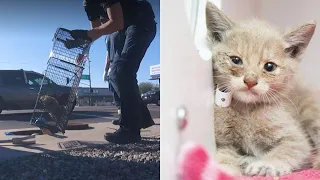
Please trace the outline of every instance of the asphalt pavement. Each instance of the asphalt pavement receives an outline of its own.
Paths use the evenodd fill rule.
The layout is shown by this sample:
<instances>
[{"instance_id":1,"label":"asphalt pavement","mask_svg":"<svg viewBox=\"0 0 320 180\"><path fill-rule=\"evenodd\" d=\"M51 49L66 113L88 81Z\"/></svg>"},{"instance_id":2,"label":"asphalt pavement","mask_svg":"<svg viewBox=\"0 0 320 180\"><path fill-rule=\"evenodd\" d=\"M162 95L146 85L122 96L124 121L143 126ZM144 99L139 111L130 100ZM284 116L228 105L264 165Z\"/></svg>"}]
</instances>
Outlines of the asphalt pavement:
<instances>
[{"instance_id":1,"label":"asphalt pavement","mask_svg":"<svg viewBox=\"0 0 320 180\"><path fill-rule=\"evenodd\" d=\"M115 119L117 119L117 110L115 106L80 106L75 108L68 122L87 123L93 123L110 122ZM30 128L35 128L29 122L31 118L33 110L20 110L18 111L3 111L0 115L0 130ZM160 118L160 107L155 105L148 105L148 108L153 118Z\"/></svg>"}]
</instances>

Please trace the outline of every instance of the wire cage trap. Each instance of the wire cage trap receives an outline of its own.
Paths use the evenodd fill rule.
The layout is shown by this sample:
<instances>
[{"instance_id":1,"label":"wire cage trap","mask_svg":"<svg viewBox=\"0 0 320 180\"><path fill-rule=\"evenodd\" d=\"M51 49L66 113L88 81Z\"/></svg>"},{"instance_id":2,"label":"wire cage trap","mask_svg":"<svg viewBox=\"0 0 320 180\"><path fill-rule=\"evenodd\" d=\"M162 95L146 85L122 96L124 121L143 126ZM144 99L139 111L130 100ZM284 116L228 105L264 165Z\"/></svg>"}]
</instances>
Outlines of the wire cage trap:
<instances>
[{"instance_id":1,"label":"wire cage trap","mask_svg":"<svg viewBox=\"0 0 320 180\"><path fill-rule=\"evenodd\" d=\"M70 34L69 30L62 28L58 28L53 39L53 46L49 56L46 69L43 77L34 109L30 122L30 124L38 127L43 131L48 130L52 133L60 132L64 134L68 123L68 118L76 104L76 97L79 84L86 62L89 58L90 42L86 42L80 47L69 49L65 47L65 42L68 40L74 40Z\"/></svg>"}]
</instances>

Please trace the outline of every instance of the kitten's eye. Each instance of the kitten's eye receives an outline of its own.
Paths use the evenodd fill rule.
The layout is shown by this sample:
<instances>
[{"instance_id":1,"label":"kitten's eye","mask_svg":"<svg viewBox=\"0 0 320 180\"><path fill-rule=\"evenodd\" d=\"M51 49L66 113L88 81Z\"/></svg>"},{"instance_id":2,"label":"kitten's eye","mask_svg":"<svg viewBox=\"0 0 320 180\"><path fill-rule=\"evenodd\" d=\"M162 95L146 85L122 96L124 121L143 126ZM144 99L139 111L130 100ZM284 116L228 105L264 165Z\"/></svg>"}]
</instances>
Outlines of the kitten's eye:
<instances>
[{"instance_id":1,"label":"kitten's eye","mask_svg":"<svg viewBox=\"0 0 320 180\"><path fill-rule=\"evenodd\" d=\"M232 61L235 65L242 65L243 63L243 62L240 58L235 56L232 56L230 57Z\"/></svg>"},{"instance_id":2,"label":"kitten's eye","mask_svg":"<svg viewBox=\"0 0 320 180\"><path fill-rule=\"evenodd\" d=\"M275 63L269 62L264 65L264 69L268 72L270 72L274 71L277 67L277 65Z\"/></svg>"}]
</instances>

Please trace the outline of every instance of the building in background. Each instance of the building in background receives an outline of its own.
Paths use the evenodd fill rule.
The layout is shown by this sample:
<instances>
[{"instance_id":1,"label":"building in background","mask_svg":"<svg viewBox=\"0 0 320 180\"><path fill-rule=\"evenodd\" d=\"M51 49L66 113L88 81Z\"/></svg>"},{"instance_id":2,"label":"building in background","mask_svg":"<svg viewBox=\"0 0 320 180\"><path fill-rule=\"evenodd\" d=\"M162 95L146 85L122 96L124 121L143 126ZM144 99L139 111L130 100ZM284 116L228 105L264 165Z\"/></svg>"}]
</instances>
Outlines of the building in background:
<instances>
[{"instance_id":1,"label":"building in background","mask_svg":"<svg viewBox=\"0 0 320 180\"><path fill-rule=\"evenodd\" d=\"M156 65L154 65L150 66L150 74L151 78L148 80L158 80L160 86L160 64Z\"/></svg>"},{"instance_id":2,"label":"building in background","mask_svg":"<svg viewBox=\"0 0 320 180\"><path fill-rule=\"evenodd\" d=\"M107 88L91 88L91 102L93 106L96 106L110 104L112 101L113 103L113 95L111 91ZM80 87L78 88L77 99L77 105L80 106L87 106L89 105L90 95L90 88L88 87Z\"/></svg>"}]
</instances>

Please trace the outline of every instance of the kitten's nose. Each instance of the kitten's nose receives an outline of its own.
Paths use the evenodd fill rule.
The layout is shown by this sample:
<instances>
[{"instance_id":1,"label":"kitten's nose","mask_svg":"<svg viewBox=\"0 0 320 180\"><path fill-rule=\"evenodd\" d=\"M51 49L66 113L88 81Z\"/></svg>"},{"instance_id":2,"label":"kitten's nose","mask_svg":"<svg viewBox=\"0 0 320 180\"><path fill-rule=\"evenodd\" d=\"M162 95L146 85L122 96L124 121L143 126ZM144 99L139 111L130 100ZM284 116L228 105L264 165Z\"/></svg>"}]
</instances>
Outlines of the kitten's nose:
<instances>
[{"instance_id":1,"label":"kitten's nose","mask_svg":"<svg viewBox=\"0 0 320 180\"><path fill-rule=\"evenodd\" d=\"M258 84L257 80L253 79L244 79L244 82L247 86L249 90L250 89L256 85Z\"/></svg>"},{"instance_id":2,"label":"kitten's nose","mask_svg":"<svg viewBox=\"0 0 320 180\"><path fill-rule=\"evenodd\" d=\"M246 85L247 85L248 89L250 89L256 85L258 84L258 79L257 75L253 72L248 72L244 77L244 79L243 80Z\"/></svg>"}]
</instances>

